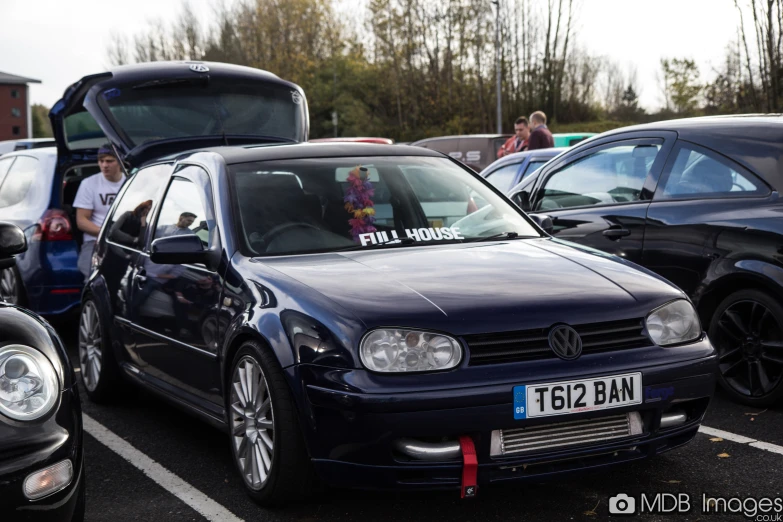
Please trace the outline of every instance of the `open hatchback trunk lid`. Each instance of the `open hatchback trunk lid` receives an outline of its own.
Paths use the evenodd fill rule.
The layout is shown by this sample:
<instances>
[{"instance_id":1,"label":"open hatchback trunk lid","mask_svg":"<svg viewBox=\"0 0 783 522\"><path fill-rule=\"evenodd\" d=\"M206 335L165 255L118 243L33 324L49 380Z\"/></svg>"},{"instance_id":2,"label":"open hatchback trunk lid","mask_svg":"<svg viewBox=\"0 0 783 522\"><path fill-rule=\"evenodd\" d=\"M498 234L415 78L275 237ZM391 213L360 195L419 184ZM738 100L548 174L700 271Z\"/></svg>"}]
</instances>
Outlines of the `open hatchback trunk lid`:
<instances>
[{"instance_id":1,"label":"open hatchback trunk lid","mask_svg":"<svg viewBox=\"0 0 783 522\"><path fill-rule=\"evenodd\" d=\"M206 62L155 62L118 67L108 72L84 77L69 87L50 112L60 163L91 157L102 143L110 141L130 167L137 167L152 159L196 148L225 145L306 141L308 132L308 114L305 96L301 88L270 73L248 67Z\"/></svg>"}]
</instances>

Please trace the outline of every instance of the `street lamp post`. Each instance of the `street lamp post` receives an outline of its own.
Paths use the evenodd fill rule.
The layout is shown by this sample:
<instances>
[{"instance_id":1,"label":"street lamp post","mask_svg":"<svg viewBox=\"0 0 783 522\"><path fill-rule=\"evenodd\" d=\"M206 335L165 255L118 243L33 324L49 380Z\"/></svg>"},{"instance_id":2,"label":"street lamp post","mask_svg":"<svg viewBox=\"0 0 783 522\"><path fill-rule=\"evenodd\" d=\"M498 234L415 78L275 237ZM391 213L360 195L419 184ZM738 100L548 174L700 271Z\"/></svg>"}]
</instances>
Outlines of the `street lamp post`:
<instances>
[{"instance_id":1,"label":"street lamp post","mask_svg":"<svg viewBox=\"0 0 783 522\"><path fill-rule=\"evenodd\" d=\"M496 76L497 116L497 133L502 135L502 113L501 90L501 71L500 48L500 0L492 0L492 2L496 7L496 30L495 39L496 61Z\"/></svg>"}]
</instances>

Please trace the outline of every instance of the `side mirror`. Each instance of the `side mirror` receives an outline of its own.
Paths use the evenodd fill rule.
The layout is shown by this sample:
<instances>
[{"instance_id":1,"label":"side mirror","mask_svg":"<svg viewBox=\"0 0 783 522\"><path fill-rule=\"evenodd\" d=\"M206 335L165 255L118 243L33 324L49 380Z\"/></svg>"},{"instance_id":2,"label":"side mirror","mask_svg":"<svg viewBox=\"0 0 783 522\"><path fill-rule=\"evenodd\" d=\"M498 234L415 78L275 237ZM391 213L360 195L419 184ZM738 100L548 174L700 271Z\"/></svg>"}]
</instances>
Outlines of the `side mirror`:
<instances>
[{"instance_id":1,"label":"side mirror","mask_svg":"<svg viewBox=\"0 0 783 522\"><path fill-rule=\"evenodd\" d=\"M528 191L523 191L513 195L511 198L523 211L528 212L531 210L529 195Z\"/></svg>"},{"instance_id":2,"label":"side mirror","mask_svg":"<svg viewBox=\"0 0 783 522\"><path fill-rule=\"evenodd\" d=\"M160 264L189 264L202 263L206 264L208 259L208 251L204 249L201 239L195 234L189 233L186 234L159 238L153 241L151 245L150 259L153 263Z\"/></svg>"},{"instance_id":3,"label":"side mirror","mask_svg":"<svg viewBox=\"0 0 783 522\"><path fill-rule=\"evenodd\" d=\"M550 216L546 215L534 214L530 214L529 217L541 228L548 234L552 235L554 228L553 222Z\"/></svg>"},{"instance_id":4,"label":"side mirror","mask_svg":"<svg viewBox=\"0 0 783 522\"><path fill-rule=\"evenodd\" d=\"M19 227L10 223L4 222L0 222L0 269L8 268L15 264L15 255L25 252L27 249L27 243L25 235Z\"/></svg>"}]
</instances>

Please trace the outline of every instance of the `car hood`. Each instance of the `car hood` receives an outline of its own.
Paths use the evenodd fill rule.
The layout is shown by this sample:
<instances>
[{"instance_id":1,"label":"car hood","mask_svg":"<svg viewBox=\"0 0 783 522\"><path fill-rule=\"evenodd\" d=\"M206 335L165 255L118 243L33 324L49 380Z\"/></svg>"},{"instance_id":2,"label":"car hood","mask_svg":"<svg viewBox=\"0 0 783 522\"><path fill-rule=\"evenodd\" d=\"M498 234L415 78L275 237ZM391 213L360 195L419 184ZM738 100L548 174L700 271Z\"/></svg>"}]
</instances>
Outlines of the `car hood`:
<instances>
[{"instance_id":1,"label":"car hood","mask_svg":"<svg viewBox=\"0 0 783 522\"><path fill-rule=\"evenodd\" d=\"M685 298L683 293L660 278L637 266L601 252L585 249L554 239L537 239L420 247L406 247L384 250L358 251L256 260L321 294L353 314L367 327L396 326L436 329L458 334L506 331L548 327L555 323L581 324L643 317L656 307L677 298Z\"/></svg>"}]
</instances>

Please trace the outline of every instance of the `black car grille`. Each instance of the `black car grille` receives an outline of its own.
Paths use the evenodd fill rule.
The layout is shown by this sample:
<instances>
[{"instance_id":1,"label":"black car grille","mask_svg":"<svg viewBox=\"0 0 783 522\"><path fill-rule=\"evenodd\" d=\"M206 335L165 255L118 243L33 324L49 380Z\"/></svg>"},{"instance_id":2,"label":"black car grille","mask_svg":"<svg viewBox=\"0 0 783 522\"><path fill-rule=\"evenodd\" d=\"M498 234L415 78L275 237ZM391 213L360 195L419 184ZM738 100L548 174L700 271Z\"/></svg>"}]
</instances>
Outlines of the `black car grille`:
<instances>
[{"instance_id":1,"label":"black car grille","mask_svg":"<svg viewBox=\"0 0 783 522\"><path fill-rule=\"evenodd\" d=\"M470 335L463 336L469 348L470 354L469 366L473 366L553 358L557 357L549 346L548 341L549 328L511 332ZM579 325L571 325L579 334L583 342L582 354L588 354L652 346L650 339L645 335L643 318L627 320Z\"/></svg>"}]
</instances>

